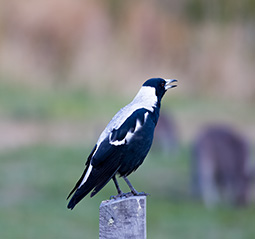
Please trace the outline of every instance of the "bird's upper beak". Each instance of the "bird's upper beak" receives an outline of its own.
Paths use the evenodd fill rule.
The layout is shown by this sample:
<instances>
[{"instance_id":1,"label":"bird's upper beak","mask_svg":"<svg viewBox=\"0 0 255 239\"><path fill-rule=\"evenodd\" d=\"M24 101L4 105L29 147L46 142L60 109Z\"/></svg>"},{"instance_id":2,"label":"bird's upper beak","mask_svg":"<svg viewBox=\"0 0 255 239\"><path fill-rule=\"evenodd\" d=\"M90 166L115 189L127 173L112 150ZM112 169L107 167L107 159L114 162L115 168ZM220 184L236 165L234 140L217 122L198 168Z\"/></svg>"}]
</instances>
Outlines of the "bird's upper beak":
<instances>
[{"instance_id":1,"label":"bird's upper beak","mask_svg":"<svg viewBox=\"0 0 255 239\"><path fill-rule=\"evenodd\" d=\"M167 90L171 88L173 88L177 86L176 84L171 84L178 81L175 79L165 79L166 83L165 86L165 90Z\"/></svg>"}]
</instances>

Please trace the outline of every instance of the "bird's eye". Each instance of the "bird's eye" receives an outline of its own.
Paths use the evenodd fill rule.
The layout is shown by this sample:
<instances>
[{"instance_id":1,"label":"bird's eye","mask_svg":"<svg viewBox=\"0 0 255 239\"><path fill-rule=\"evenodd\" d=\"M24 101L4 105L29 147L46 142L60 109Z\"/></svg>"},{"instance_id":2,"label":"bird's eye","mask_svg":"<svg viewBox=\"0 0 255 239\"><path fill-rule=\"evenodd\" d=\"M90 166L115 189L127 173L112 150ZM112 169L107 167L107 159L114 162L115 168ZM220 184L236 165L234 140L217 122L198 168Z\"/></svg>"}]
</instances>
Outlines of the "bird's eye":
<instances>
[{"instance_id":1,"label":"bird's eye","mask_svg":"<svg viewBox=\"0 0 255 239\"><path fill-rule=\"evenodd\" d=\"M165 86L165 82L162 82L161 85L163 88Z\"/></svg>"}]
</instances>

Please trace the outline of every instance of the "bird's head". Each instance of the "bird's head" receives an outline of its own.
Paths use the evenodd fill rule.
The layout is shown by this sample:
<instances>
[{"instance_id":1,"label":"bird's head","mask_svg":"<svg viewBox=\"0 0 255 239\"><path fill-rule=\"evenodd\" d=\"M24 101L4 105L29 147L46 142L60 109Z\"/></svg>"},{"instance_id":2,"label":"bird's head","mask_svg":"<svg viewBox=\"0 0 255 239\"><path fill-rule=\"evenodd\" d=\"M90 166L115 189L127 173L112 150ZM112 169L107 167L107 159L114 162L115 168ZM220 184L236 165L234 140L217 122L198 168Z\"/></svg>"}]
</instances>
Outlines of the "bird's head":
<instances>
[{"instance_id":1,"label":"bird's head","mask_svg":"<svg viewBox=\"0 0 255 239\"><path fill-rule=\"evenodd\" d=\"M160 107L160 103L163 96L167 90L171 88L176 87L176 85L171 83L177 82L177 80L173 79L152 78L151 78L144 83L136 96L132 102L132 104L138 104L148 109L152 109L157 106Z\"/></svg>"},{"instance_id":2,"label":"bird's head","mask_svg":"<svg viewBox=\"0 0 255 239\"><path fill-rule=\"evenodd\" d=\"M148 80L142 86L155 88L155 92L157 97L158 97L159 101L160 101L165 93L168 89L173 88L177 86L176 84L171 84L177 82L177 80L175 79L168 79L156 78L152 78Z\"/></svg>"}]
</instances>

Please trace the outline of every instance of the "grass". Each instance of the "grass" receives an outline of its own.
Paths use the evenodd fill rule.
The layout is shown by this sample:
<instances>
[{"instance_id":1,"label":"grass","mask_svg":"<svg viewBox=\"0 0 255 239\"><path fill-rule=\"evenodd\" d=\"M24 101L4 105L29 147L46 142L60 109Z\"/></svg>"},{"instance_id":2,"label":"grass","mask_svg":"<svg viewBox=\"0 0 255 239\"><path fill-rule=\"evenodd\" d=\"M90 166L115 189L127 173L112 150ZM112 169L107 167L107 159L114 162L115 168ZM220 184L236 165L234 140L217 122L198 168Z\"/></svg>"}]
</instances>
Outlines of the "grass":
<instances>
[{"instance_id":1,"label":"grass","mask_svg":"<svg viewBox=\"0 0 255 239\"><path fill-rule=\"evenodd\" d=\"M0 84L0 115L18 120L45 120L49 121L68 120L94 122L96 118L98 121L109 120L120 108L129 103L136 92L131 93L115 92L113 93L106 90L103 92L94 92L84 87L57 87L41 88L31 87L27 85L18 84L14 85L3 80ZM165 98L162 107L162 111L168 112L170 111L181 124L183 129L190 121L200 122L217 121L229 122L235 125L252 125L255 119L255 115L252 103L244 102L236 100L225 100L214 98L206 98L198 96L189 97L179 96L174 94Z\"/></svg>"},{"instance_id":2,"label":"grass","mask_svg":"<svg viewBox=\"0 0 255 239\"><path fill-rule=\"evenodd\" d=\"M80 120L86 118L86 120L93 120L102 115L112 115L114 112L129 101L116 101L116 95L114 96L108 92L95 94L90 90L83 87L78 88L76 87L60 87L52 88L54 87L47 88L43 87L39 88L20 84L12 84L2 81L4 82L0 82L0 114L19 120L33 119L36 120L60 120L64 118L66 120Z\"/></svg>"},{"instance_id":3,"label":"grass","mask_svg":"<svg viewBox=\"0 0 255 239\"><path fill-rule=\"evenodd\" d=\"M65 198L83 170L84 161L90 150L81 148L67 148L37 145L8 152L1 152L0 185L1 190L0 217L0 233L2 238L98 238L98 226L99 206L101 201L116 193L112 181L93 199L86 198L72 211L67 210ZM252 238L255 233L254 222L254 207L237 209L225 208L220 208L210 211L206 209L198 202L191 200L188 183L189 177L187 149L184 149L180 155L179 159L168 159L154 151L149 156L139 171L129 177L138 190L143 190L152 194L147 199L147 223L148 238L192 238L197 239L201 238L247 239ZM126 189L122 181L120 181L122 187Z\"/></svg>"},{"instance_id":4,"label":"grass","mask_svg":"<svg viewBox=\"0 0 255 239\"><path fill-rule=\"evenodd\" d=\"M65 198L82 172L85 160L90 152L91 148L76 146L64 147L44 143L0 152L0 238L38 238L98 238L99 208L101 201L116 193L113 183L109 182L103 190L92 199L88 197L82 200L73 211L67 210ZM155 151L151 151L144 164L133 174L129 178L138 191L144 191L152 194L147 199L147 231L148 238L160 238L219 239L247 239L254 238L255 232L254 223L255 217L254 206L236 209L223 207L212 210L208 210L199 202L193 200L191 196L190 181L189 149L187 145L182 145L182 149L176 157L172 158ZM95 95L87 89L81 88L37 89L30 87L0 82L0 114L10 119L21 120L43 120L51 122L65 119L72 122L83 121L90 125L90 122L108 120L117 110L130 101L131 96L126 96L116 101L121 92L113 95L108 93ZM196 122L208 118L226 118L251 125L255 118L254 111L250 111L250 106L241 103L232 105L218 101L179 98L175 96L164 98L163 109L171 108L172 112L177 118L182 131L187 130ZM128 191L127 185L120 179L120 186L124 191ZM85 143L92 147L93 143Z\"/></svg>"}]
</instances>

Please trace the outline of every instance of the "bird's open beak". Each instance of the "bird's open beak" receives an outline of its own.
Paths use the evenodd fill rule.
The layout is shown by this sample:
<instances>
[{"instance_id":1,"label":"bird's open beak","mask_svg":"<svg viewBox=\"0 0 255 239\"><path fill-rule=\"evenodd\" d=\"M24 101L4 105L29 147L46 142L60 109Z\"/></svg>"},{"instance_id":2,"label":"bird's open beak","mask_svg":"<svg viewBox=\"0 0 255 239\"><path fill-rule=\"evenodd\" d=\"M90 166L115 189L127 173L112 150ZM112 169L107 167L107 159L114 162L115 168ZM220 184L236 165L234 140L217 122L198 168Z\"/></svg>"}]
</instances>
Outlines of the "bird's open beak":
<instances>
[{"instance_id":1,"label":"bird's open beak","mask_svg":"<svg viewBox=\"0 0 255 239\"><path fill-rule=\"evenodd\" d=\"M177 82L177 80L175 79L165 79L166 83L165 86L165 90L169 90L167 89L173 88L177 86L176 84L171 84Z\"/></svg>"}]
</instances>

